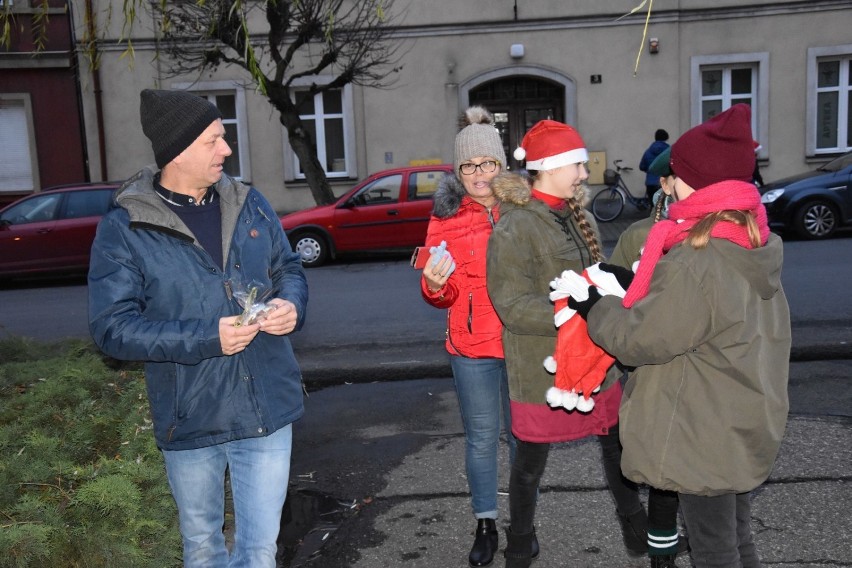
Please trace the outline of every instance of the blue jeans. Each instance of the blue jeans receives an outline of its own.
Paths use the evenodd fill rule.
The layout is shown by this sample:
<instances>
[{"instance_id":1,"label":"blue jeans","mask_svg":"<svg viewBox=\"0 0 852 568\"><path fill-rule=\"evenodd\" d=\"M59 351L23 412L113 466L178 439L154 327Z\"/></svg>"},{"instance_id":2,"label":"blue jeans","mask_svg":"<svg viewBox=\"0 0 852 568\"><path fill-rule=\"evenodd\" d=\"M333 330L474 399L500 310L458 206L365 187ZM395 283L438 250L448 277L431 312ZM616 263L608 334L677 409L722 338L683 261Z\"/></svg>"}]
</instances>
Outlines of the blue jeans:
<instances>
[{"instance_id":1,"label":"blue jeans","mask_svg":"<svg viewBox=\"0 0 852 568\"><path fill-rule=\"evenodd\" d=\"M496 519L498 510L497 499L498 473L498 451L502 417L509 450L510 461L514 461L516 442L511 430L507 371L504 360L495 358L476 359L451 355L451 363L466 440L466 470L474 516L478 519L487 518Z\"/></svg>"},{"instance_id":2,"label":"blue jeans","mask_svg":"<svg viewBox=\"0 0 852 568\"><path fill-rule=\"evenodd\" d=\"M288 425L266 437L248 438L193 450L163 451L169 483L178 508L180 528L183 542L185 568L214 568L263 567L274 568L282 510L288 486L292 440L292 426ZM226 465L229 470L235 517L235 541L230 559L222 530L224 522L224 488Z\"/></svg>"}]
</instances>

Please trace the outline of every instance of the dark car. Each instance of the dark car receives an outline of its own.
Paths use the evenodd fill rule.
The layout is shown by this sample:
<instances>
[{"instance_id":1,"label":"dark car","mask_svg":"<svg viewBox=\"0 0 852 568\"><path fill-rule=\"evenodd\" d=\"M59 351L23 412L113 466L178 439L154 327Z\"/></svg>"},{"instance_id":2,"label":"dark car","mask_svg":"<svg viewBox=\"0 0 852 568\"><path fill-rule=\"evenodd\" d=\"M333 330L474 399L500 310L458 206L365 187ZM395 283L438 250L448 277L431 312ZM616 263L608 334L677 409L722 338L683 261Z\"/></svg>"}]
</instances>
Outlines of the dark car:
<instances>
[{"instance_id":1,"label":"dark car","mask_svg":"<svg viewBox=\"0 0 852 568\"><path fill-rule=\"evenodd\" d=\"M452 171L452 164L412 166L385 170L372 175L348 191L333 204L314 207L281 217L281 222L295 251L301 255L303 266L316 267L341 253L410 249L423 244L433 205L432 198L441 178Z\"/></svg>"},{"instance_id":2,"label":"dark car","mask_svg":"<svg viewBox=\"0 0 852 568\"><path fill-rule=\"evenodd\" d=\"M90 252L98 222L112 205L114 194L120 183L88 183L49 188L17 200L0 210L0 277L26 276L40 274L79 274L88 271Z\"/></svg>"},{"instance_id":3,"label":"dark car","mask_svg":"<svg viewBox=\"0 0 852 568\"><path fill-rule=\"evenodd\" d=\"M807 239L820 239L829 237L839 228L845 225L852 225L852 151L826 164L815 170L776 181L760 188L762 202L766 208L771 228L779 232L792 230L801 237Z\"/></svg>"}]
</instances>

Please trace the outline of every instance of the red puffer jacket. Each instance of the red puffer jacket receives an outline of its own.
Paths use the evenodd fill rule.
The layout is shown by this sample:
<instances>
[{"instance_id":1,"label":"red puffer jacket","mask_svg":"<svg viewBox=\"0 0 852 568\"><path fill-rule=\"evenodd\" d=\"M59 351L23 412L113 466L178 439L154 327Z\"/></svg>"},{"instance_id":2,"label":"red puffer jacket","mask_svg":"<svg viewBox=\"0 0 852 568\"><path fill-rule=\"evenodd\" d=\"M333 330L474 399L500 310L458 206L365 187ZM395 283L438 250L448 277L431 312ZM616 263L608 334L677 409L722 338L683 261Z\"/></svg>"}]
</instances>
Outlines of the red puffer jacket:
<instances>
[{"instance_id":1,"label":"red puffer jacket","mask_svg":"<svg viewBox=\"0 0 852 568\"><path fill-rule=\"evenodd\" d=\"M435 196L435 207L429 224L425 245L429 247L438 245L443 241L447 241L447 248L456 263L456 268L443 288L434 294L428 290L425 280L421 276L421 292L426 302L436 307L448 309L448 326L446 348L450 354L472 358L503 357L501 336L502 324L491 303L486 290L486 250L489 237L499 216L498 205L493 206L490 212L482 205L474 201L467 195L455 176L450 174L442 182Z\"/></svg>"}]
</instances>

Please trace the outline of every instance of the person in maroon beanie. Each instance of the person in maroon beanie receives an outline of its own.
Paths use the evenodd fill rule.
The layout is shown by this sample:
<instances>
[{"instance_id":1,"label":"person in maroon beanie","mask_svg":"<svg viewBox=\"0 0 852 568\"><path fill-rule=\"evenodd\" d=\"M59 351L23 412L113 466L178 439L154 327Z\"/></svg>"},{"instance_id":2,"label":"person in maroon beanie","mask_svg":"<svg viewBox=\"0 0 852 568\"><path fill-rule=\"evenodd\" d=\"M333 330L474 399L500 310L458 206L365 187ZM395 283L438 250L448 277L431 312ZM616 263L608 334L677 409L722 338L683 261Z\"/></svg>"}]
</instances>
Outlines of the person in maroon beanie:
<instances>
[{"instance_id":1,"label":"person in maroon beanie","mask_svg":"<svg viewBox=\"0 0 852 568\"><path fill-rule=\"evenodd\" d=\"M765 210L752 180L755 160L749 106L739 104L687 132L672 146L670 163L676 202L669 206L669 218L655 223L648 236L638 268L623 300L609 295L602 298L592 286L587 301L568 303L587 319L590 337L625 365L637 367L625 387L619 417L623 453L621 467L626 478L678 494L696 568L754 568L761 566L750 528L751 493L769 477L783 437L789 406L787 391L791 337L789 308L780 280L784 250L780 238L769 231Z\"/></svg>"}]
</instances>

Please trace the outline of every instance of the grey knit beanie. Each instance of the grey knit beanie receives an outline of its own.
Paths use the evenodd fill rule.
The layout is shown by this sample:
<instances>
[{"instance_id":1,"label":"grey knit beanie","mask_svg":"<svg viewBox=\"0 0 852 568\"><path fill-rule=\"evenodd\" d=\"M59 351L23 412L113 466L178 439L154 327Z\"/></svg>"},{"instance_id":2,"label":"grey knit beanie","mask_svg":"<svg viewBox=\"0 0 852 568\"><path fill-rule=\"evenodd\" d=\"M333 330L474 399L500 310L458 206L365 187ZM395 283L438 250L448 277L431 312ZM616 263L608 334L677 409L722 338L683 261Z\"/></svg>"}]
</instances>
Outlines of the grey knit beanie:
<instances>
[{"instance_id":1,"label":"grey knit beanie","mask_svg":"<svg viewBox=\"0 0 852 568\"><path fill-rule=\"evenodd\" d=\"M474 157L486 156L493 157L499 161L502 168L506 168L506 160L504 148L499 132L494 125L493 115L482 106L472 106L465 111L460 121L462 128L455 138L455 144L454 161L455 173L458 177L460 164Z\"/></svg>"},{"instance_id":2,"label":"grey knit beanie","mask_svg":"<svg viewBox=\"0 0 852 568\"><path fill-rule=\"evenodd\" d=\"M183 91L177 91L144 89L141 93L140 115L143 132L151 141L157 166L161 169L195 141L198 136L215 120L221 118L218 108L207 100Z\"/></svg>"}]
</instances>

